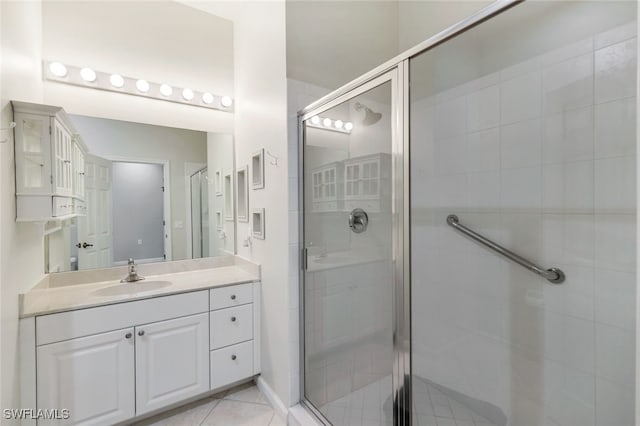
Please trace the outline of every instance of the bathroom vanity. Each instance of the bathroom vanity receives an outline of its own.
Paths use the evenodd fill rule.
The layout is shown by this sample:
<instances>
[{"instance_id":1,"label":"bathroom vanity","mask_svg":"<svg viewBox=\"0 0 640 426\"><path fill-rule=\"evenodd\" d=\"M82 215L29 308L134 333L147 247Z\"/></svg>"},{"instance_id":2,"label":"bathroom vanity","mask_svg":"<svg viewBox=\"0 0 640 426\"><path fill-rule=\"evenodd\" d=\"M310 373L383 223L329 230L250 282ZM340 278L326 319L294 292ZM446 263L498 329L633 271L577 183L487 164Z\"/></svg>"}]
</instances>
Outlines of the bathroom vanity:
<instances>
[{"instance_id":1,"label":"bathroom vanity","mask_svg":"<svg viewBox=\"0 0 640 426\"><path fill-rule=\"evenodd\" d=\"M64 284L64 278L55 277L55 282L50 282L51 276L22 297L21 311L22 406L27 408L68 410L72 421L37 419L23 424L77 424L110 425L160 411L190 400L205 396L260 374L259 342L260 294L259 267L231 256L225 263L239 262L209 269L147 275L145 280L133 283L121 283L117 280ZM122 271L122 267L105 270L112 276ZM142 265L141 272L150 270L153 265ZM100 271L92 271L93 276L100 276Z\"/></svg>"}]
</instances>

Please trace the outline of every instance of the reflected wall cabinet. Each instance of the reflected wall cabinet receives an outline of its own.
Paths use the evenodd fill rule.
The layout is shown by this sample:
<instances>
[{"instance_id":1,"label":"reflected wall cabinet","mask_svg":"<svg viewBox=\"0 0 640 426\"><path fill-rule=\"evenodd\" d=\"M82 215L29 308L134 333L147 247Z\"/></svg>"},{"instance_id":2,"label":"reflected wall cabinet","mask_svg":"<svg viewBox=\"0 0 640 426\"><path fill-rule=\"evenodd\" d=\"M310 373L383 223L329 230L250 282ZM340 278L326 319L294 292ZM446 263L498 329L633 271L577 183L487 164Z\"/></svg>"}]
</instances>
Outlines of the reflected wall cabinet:
<instances>
[{"instance_id":1,"label":"reflected wall cabinet","mask_svg":"<svg viewBox=\"0 0 640 426\"><path fill-rule=\"evenodd\" d=\"M75 135L75 130L65 111L59 107L12 101L15 125L15 144L17 221L43 221L68 218L84 213L84 157L86 150L79 136Z\"/></svg>"}]
</instances>

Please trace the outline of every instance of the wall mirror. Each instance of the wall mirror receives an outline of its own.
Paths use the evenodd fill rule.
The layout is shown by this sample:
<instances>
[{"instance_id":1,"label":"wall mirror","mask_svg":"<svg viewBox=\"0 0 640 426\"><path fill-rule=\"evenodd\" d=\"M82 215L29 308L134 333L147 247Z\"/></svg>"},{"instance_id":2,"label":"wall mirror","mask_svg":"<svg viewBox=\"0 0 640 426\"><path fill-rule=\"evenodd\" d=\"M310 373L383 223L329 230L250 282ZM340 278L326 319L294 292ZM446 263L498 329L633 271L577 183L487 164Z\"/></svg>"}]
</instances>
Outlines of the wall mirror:
<instances>
[{"instance_id":1,"label":"wall mirror","mask_svg":"<svg viewBox=\"0 0 640 426\"><path fill-rule=\"evenodd\" d=\"M213 133L77 115L69 116L88 151L85 161L85 195L87 214L49 226L45 240L45 258L46 272L58 272L110 267L126 264L129 258L135 259L136 263L146 263L230 255L235 254L235 216L233 198L231 181L221 192L222 177L234 177L234 144L232 134Z\"/></svg>"}]
</instances>

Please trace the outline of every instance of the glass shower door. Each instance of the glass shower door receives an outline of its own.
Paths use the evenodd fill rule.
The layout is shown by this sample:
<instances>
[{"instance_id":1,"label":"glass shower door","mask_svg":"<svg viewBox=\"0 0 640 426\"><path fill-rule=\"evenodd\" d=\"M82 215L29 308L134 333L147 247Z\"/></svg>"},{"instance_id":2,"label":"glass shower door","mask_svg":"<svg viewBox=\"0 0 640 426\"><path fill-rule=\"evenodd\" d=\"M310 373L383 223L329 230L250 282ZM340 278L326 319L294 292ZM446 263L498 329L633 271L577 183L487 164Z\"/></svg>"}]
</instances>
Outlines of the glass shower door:
<instances>
[{"instance_id":1,"label":"glass shower door","mask_svg":"<svg viewBox=\"0 0 640 426\"><path fill-rule=\"evenodd\" d=\"M636 56L637 2L600 1L524 2L411 59L410 66L411 229L413 424L472 426L630 426L634 421L636 258ZM464 226L544 269L559 268L566 276L563 283L555 283L525 268L468 236L455 224ZM447 220L454 213L458 221Z\"/></svg>"},{"instance_id":2,"label":"glass shower door","mask_svg":"<svg viewBox=\"0 0 640 426\"><path fill-rule=\"evenodd\" d=\"M392 182L394 143L399 143L395 136L395 71L359 89L358 93L339 100L332 107L309 113L304 123L304 243L306 257L304 277L304 398L316 411L333 425L393 425L394 318L394 286L396 279L393 262L397 260L393 227L396 223Z\"/></svg>"}]
</instances>

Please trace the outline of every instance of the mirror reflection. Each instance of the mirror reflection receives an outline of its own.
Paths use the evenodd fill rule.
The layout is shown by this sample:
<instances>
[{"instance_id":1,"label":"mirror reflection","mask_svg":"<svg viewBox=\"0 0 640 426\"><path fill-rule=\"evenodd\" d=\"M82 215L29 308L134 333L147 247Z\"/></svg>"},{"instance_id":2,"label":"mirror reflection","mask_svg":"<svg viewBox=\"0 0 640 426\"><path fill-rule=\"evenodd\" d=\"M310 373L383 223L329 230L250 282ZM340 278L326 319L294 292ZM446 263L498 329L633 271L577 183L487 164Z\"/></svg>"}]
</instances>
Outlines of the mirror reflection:
<instances>
[{"instance_id":1,"label":"mirror reflection","mask_svg":"<svg viewBox=\"0 0 640 426\"><path fill-rule=\"evenodd\" d=\"M69 116L86 151L84 170L84 186L86 214L64 221L48 223L45 240L45 262L48 273L110 267L124 265L130 257L138 263L145 263L229 255L235 254L235 231L232 192L226 193L222 190L224 176L233 177L234 151L232 135L190 130L76 115Z\"/></svg>"}]
</instances>

